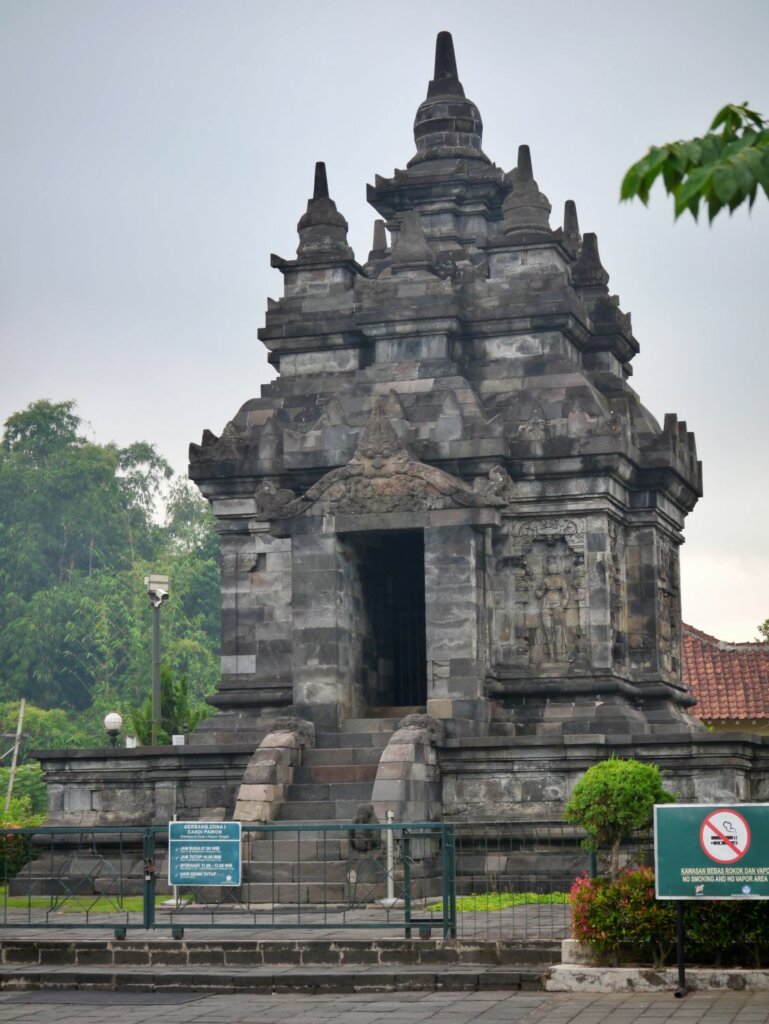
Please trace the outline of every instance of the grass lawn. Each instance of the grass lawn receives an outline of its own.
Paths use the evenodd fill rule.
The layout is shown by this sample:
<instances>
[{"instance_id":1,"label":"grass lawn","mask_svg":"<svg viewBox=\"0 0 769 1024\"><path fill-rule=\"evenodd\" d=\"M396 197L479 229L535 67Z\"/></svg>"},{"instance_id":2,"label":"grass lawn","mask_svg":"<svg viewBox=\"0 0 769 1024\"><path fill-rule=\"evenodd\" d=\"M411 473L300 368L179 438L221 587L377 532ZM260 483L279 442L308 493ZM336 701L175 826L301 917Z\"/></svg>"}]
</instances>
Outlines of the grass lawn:
<instances>
[{"instance_id":1,"label":"grass lawn","mask_svg":"<svg viewBox=\"0 0 769 1024\"><path fill-rule=\"evenodd\" d=\"M124 896L121 901L118 897L83 895L78 897L48 896L8 896L6 887L0 887L0 910L5 909L27 910L32 908L36 909L53 910L57 913L108 913L112 912L131 913L141 913L143 908L143 896ZM165 894L156 897L156 906L162 905L169 897Z\"/></svg>"},{"instance_id":2,"label":"grass lawn","mask_svg":"<svg viewBox=\"0 0 769 1024\"><path fill-rule=\"evenodd\" d=\"M496 893L475 894L457 898L456 903L457 912L489 912L517 906L565 904L569 903L569 894L564 892L556 892L543 894L533 893L520 893L502 892ZM442 902L429 905L426 910L442 910Z\"/></svg>"}]
</instances>

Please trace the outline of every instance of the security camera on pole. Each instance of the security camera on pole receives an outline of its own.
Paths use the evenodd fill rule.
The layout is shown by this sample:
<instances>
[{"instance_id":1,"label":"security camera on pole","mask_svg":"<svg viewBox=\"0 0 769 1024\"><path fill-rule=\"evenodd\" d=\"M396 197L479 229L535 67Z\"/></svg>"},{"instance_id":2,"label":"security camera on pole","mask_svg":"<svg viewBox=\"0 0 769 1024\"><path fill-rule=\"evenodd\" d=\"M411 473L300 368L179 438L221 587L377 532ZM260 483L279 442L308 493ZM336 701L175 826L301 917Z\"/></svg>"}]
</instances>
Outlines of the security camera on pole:
<instances>
[{"instance_id":1,"label":"security camera on pole","mask_svg":"<svg viewBox=\"0 0 769 1024\"><path fill-rule=\"evenodd\" d=\"M149 575L144 578L145 585L153 611L152 678L152 711L151 744L156 745L159 740L161 721L160 659L160 609L163 602L168 599L170 587L170 577L161 575Z\"/></svg>"}]
</instances>

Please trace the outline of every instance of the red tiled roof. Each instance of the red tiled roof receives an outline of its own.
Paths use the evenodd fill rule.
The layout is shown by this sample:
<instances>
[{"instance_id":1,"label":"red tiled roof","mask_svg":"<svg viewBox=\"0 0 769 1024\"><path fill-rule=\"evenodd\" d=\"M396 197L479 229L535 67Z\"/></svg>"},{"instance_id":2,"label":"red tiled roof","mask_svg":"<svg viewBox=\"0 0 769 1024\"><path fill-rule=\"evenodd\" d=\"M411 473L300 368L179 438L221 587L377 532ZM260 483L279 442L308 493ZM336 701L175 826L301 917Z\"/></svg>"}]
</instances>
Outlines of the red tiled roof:
<instances>
[{"instance_id":1,"label":"red tiled roof","mask_svg":"<svg viewBox=\"0 0 769 1024\"><path fill-rule=\"evenodd\" d=\"M698 703L692 710L697 717L707 720L740 720L769 719L769 643L727 643L685 624L682 633L683 679Z\"/></svg>"}]
</instances>

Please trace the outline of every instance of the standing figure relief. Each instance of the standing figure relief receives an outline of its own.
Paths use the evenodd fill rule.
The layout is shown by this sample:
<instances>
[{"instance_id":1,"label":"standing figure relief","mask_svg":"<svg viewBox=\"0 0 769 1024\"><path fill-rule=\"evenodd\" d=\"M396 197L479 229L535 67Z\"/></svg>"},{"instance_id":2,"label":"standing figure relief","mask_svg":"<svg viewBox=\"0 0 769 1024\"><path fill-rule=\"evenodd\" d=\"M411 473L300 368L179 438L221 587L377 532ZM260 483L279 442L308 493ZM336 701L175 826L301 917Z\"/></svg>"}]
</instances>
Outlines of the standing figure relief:
<instances>
[{"instance_id":1,"label":"standing figure relief","mask_svg":"<svg viewBox=\"0 0 769 1024\"><path fill-rule=\"evenodd\" d=\"M569 585L566 576L561 571L557 556L550 555L545 558L544 574L535 590L535 595L539 602L539 613L542 641L548 661L563 662L568 660L570 646L566 618L566 612L570 599Z\"/></svg>"}]
</instances>

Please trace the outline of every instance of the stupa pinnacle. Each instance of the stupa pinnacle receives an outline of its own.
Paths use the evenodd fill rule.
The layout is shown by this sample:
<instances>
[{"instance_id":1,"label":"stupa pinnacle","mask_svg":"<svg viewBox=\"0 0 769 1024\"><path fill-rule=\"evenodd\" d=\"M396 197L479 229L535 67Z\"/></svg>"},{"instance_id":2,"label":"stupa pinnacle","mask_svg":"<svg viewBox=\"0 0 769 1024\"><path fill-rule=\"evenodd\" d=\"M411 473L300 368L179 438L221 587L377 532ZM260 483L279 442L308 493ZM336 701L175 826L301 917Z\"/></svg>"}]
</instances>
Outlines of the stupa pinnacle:
<instances>
[{"instance_id":1,"label":"stupa pinnacle","mask_svg":"<svg viewBox=\"0 0 769 1024\"><path fill-rule=\"evenodd\" d=\"M417 146L417 154L410 162L409 167L424 160L463 157L489 162L481 148L483 125L479 110L465 95L462 84L459 79L451 33L439 32L436 42L434 78L429 82L426 98L418 109L414 124L414 135Z\"/></svg>"}]
</instances>

